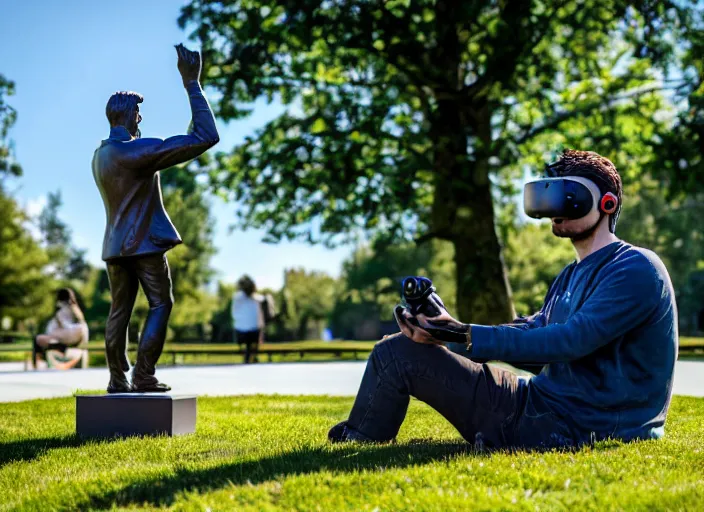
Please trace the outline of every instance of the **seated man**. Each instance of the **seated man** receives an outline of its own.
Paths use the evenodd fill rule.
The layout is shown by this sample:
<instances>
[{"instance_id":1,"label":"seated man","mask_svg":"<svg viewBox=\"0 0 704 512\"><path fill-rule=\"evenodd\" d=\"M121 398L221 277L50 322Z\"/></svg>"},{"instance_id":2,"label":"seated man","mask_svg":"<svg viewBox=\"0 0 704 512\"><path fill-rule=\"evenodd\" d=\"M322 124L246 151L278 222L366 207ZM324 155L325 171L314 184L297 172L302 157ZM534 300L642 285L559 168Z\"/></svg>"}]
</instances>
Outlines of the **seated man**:
<instances>
[{"instance_id":1,"label":"seated man","mask_svg":"<svg viewBox=\"0 0 704 512\"><path fill-rule=\"evenodd\" d=\"M530 448L577 447L608 438L627 440L662 438L671 395L678 340L677 308L668 272L656 253L620 241L614 234L622 199L622 182L612 162L594 153L569 150L547 169L551 177L526 186L525 209L533 217L551 217L554 235L570 238L579 257L559 274L550 287L541 310L531 317L501 326L465 325L451 317L435 295L428 298L441 314L430 318L398 307L395 316L402 332L379 341L371 355L348 420L333 427L327 436L334 442L353 440L384 442L394 439L405 417L411 395L428 404L449 420L465 439L488 448L513 447ZM545 364L539 375L526 379L494 366L473 362L473 358L481 361L496 360L517 363ZM446 349L445 342L464 342L467 358ZM568 207L581 213L567 214Z\"/></svg>"}]
</instances>

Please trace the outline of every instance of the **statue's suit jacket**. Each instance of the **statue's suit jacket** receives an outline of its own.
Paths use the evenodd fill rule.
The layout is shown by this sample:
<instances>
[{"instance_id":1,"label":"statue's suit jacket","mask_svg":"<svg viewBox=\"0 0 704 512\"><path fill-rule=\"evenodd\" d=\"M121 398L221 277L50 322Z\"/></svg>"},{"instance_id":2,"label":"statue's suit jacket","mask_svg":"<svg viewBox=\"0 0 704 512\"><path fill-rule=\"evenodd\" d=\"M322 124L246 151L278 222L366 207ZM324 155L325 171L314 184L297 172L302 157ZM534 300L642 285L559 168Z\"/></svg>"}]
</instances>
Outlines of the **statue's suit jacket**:
<instances>
[{"instance_id":1,"label":"statue's suit jacket","mask_svg":"<svg viewBox=\"0 0 704 512\"><path fill-rule=\"evenodd\" d=\"M133 138L125 127L119 126L111 129L109 138L103 141L94 154L92 165L93 175L105 205L106 223L102 254L104 261L164 252L181 243L181 238L164 208L158 171L195 158L217 143L219 139L213 114L198 82L192 81L186 85L192 113L192 123L187 135L174 136L164 140L156 138Z\"/></svg>"}]
</instances>

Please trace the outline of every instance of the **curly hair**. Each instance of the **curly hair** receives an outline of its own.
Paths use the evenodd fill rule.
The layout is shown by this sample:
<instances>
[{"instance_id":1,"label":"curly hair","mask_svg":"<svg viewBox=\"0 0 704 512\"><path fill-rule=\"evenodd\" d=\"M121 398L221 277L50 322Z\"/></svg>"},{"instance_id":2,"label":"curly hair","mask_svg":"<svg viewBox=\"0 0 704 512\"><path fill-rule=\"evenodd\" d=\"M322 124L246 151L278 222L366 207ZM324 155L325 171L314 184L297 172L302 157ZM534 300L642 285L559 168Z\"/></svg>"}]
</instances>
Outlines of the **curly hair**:
<instances>
[{"instance_id":1,"label":"curly hair","mask_svg":"<svg viewBox=\"0 0 704 512\"><path fill-rule=\"evenodd\" d=\"M138 104L143 102L143 96L138 93L131 91L122 91L115 93L110 97L106 106L106 115L111 126L117 126L125 122L135 110Z\"/></svg>"},{"instance_id":2,"label":"curly hair","mask_svg":"<svg viewBox=\"0 0 704 512\"><path fill-rule=\"evenodd\" d=\"M555 163L546 165L545 172L550 177L577 176L588 179L596 184L600 191L601 195L611 192L618 198L618 204L616 212L610 218L610 229L613 233L621 210L623 193L622 180L614 164L608 159L594 152L566 149Z\"/></svg>"}]
</instances>

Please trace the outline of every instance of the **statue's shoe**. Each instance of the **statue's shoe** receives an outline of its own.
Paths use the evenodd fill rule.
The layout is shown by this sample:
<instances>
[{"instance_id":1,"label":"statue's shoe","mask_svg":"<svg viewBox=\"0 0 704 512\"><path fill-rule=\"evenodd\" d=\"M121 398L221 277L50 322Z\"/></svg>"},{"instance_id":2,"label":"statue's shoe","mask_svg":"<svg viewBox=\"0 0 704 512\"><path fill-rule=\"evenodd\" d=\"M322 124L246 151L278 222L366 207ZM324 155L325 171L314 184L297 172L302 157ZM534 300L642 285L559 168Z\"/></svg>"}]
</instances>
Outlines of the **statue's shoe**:
<instances>
[{"instance_id":1,"label":"statue's shoe","mask_svg":"<svg viewBox=\"0 0 704 512\"><path fill-rule=\"evenodd\" d=\"M171 387L166 384L159 382L148 382L150 381L140 383L133 381L132 388L132 392L138 393L155 392L167 392L171 390Z\"/></svg>"},{"instance_id":2,"label":"statue's shoe","mask_svg":"<svg viewBox=\"0 0 704 512\"><path fill-rule=\"evenodd\" d=\"M129 382L125 379L119 380L115 379L111 379L107 388L107 393L111 394L122 393L129 393L133 391L131 386Z\"/></svg>"}]
</instances>

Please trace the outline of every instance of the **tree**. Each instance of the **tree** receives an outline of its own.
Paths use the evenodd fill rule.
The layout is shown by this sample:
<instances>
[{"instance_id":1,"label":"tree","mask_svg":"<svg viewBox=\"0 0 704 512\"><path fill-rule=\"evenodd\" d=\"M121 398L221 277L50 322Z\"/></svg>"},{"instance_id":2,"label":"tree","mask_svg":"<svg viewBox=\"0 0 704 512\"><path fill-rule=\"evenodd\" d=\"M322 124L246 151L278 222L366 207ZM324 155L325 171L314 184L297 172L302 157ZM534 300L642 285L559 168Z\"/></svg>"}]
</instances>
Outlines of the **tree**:
<instances>
[{"instance_id":1,"label":"tree","mask_svg":"<svg viewBox=\"0 0 704 512\"><path fill-rule=\"evenodd\" d=\"M53 284L52 279L45 273L45 268L49 261L46 253L32 236L26 226L29 219L25 212L20 209L15 200L8 196L0 186L0 217L2 221L0 228L0 320L7 315L15 320L36 319L51 311Z\"/></svg>"},{"instance_id":2,"label":"tree","mask_svg":"<svg viewBox=\"0 0 704 512\"><path fill-rule=\"evenodd\" d=\"M511 319L514 313L493 206L530 164L536 170L560 145L541 146L557 133L573 146L581 147L594 138L584 126L619 125L621 114L646 120L652 109L639 114L641 102L653 102L661 89L678 85L658 80L657 70L672 64L679 25L695 7L684 2L598 0L545 2L536 0L507 1L409 0L328 2L309 0L293 2L192 0L182 11L180 26L194 26L193 36L203 43L206 82L217 90L216 113L224 120L241 118L250 112L237 104L261 97L279 97L285 104L294 106L209 168L212 184L226 197L240 202L239 224L266 229L268 241L297 238L329 244L342 243L362 231L383 241L445 239L454 246L458 316L466 322L497 323ZM598 130L600 138L611 141L606 155L628 163L629 148L619 147L607 130ZM527 147L543 149L527 157Z\"/></svg>"},{"instance_id":3,"label":"tree","mask_svg":"<svg viewBox=\"0 0 704 512\"><path fill-rule=\"evenodd\" d=\"M282 293L284 298L286 315L286 327L292 332L295 339L307 339L311 324L315 324L317 333L319 333L323 323L328 317L334 306L337 293L337 283L335 279L325 273L316 271L307 271L303 269L286 269Z\"/></svg>"},{"instance_id":4,"label":"tree","mask_svg":"<svg viewBox=\"0 0 704 512\"><path fill-rule=\"evenodd\" d=\"M653 168L656 176L662 181L669 198L683 199L688 194L704 196L704 15L701 11L697 17L686 32L683 45L686 49L683 59L683 69L677 71L683 78L683 85L674 91L673 101L682 105L669 129L650 141L657 156L657 161Z\"/></svg>"},{"instance_id":5,"label":"tree","mask_svg":"<svg viewBox=\"0 0 704 512\"><path fill-rule=\"evenodd\" d=\"M7 193L3 185L3 178L7 176L20 176L22 172L21 166L14 160L13 143L9 138L9 132L17 117L16 111L6 103L6 97L14 95L14 83L0 74L0 218L3 222L0 226L0 320L7 316L15 320L36 319L48 311L51 301L50 297L52 282L45 272L45 267L48 261L47 256L27 228L28 216Z\"/></svg>"},{"instance_id":6,"label":"tree","mask_svg":"<svg viewBox=\"0 0 704 512\"><path fill-rule=\"evenodd\" d=\"M103 330L110 312L111 300L109 280L106 268L90 268L89 275L80 291L84 298L85 306L84 314L87 322L92 330Z\"/></svg>"},{"instance_id":7,"label":"tree","mask_svg":"<svg viewBox=\"0 0 704 512\"><path fill-rule=\"evenodd\" d=\"M16 110L6 103L5 97L14 95L15 89L14 82L10 81L0 74L0 179L4 175L9 175L20 176L22 172L21 166L14 160L13 149L13 144L9 137L9 130L15 122L17 117Z\"/></svg>"},{"instance_id":8,"label":"tree","mask_svg":"<svg viewBox=\"0 0 704 512\"><path fill-rule=\"evenodd\" d=\"M218 309L214 314L211 320L212 337L212 341L217 342L230 342L234 340L234 330L232 314L232 303L233 295L237 285L218 282L217 299Z\"/></svg>"},{"instance_id":9,"label":"tree","mask_svg":"<svg viewBox=\"0 0 704 512\"><path fill-rule=\"evenodd\" d=\"M513 293L513 299L517 314L522 315L529 315L538 311L542 306L549 287L559 273L566 265L575 260L575 252L569 240L556 238L552 233L550 225L545 223L525 223L512 232L507 241L505 254L509 278Z\"/></svg>"},{"instance_id":10,"label":"tree","mask_svg":"<svg viewBox=\"0 0 704 512\"><path fill-rule=\"evenodd\" d=\"M71 230L59 216L59 211L63 203L60 191L49 193L47 197L47 204L39 215L38 222L39 228L43 236L43 242L50 261L54 276L56 280L65 284L74 284L78 282L85 282L90 272L90 266L85 259L86 250L74 247L71 240Z\"/></svg>"}]
</instances>

